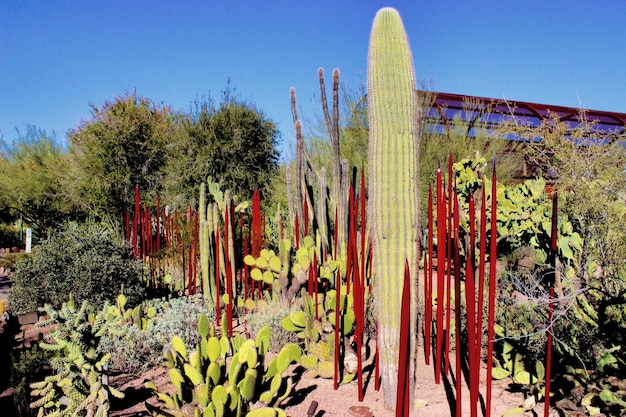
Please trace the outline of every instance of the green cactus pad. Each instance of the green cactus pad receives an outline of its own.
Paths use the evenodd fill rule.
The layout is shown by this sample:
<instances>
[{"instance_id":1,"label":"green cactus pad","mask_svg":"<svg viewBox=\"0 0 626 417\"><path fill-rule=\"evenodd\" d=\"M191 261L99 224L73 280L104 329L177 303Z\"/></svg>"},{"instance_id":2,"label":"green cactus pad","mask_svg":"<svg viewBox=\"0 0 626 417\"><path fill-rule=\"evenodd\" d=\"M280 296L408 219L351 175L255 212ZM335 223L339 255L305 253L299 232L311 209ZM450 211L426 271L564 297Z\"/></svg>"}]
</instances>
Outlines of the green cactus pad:
<instances>
[{"instance_id":1,"label":"green cactus pad","mask_svg":"<svg viewBox=\"0 0 626 417\"><path fill-rule=\"evenodd\" d=\"M272 379L270 385L270 392L274 395L278 392L281 386L282 386L283 378L281 374L276 374Z\"/></svg>"},{"instance_id":2,"label":"green cactus pad","mask_svg":"<svg viewBox=\"0 0 626 417\"><path fill-rule=\"evenodd\" d=\"M271 271L267 270L262 273L262 279L264 283L268 284L272 284L274 281L274 275Z\"/></svg>"},{"instance_id":3,"label":"green cactus pad","mask_svg":"<svg viewBox=\"0 0 626 417\"><path fill-rule=\"evenodd\" d=\"M302 354L302 350L299 345L290 342L286 344L285 345L285 346L281 349L289 352L290 361L292 362L296 362L300 360Z\"/></svg>"},{"instance_id":4,"label":"green cactus pad","mask_svg":"<svg viewBox=\"0 0 626 417\"><path fill-rule=\"evenodd\" d=\"M226 389L226 390L228 397L227 404L230 411L234 411L238 406L240 401L240 392L238 386L233 384L234 385L229 385Z\"/></svg>"},{"instance_id":5,"label":"green cactus pad","mask_svg":"<svg viewBox=\"0 0 626 417\"><path fill-rule=\"evenodd\" d=\"M319 362L318 357L314 354L306 354L308 355L303 355L300 360L300 364L306 369L308 370L312 369L317 368Z\"/></svg>"},{"instance_id":6,"label":"green cactus pad","mask_svg":"<svg viewBox=\"0 0 626 417\"><path fill-rule=\"evenodd\" d=\"M228 375L228 380L231 385L234 385L239 379L239 374L242 368L242 366L238 359L238 354L235 354L232 358L231 362L229 366Z\"/></svg>"},{"instance_id":7,"label":"green cactus pad","mask_svg":"<svg viewBox=\"0 0 626 417\"><path fill-rule=\"evenodd\" d=\"M150 390L154 392L158 391L158 389L156 385L153 381L147 381L144 385L145 388Z\"/></svg>"},{"instance_id":8,"label":"green cactus pad","mask_svg":"<svg viewBox=\"0 0 626 417\"><path fill-rule=\"evenodd\" d=\"M220 357L221 353L221 345L220 341L217 337L213 336L207 340L207 352L208 358L210 362L216 362L219 357Z\"/></svg>"},{"instance_id":9,"label":"green cactus pad","mask_svg":"<svg viewBox=\"0 0 626 417\"><path fill-rule=\"evenodd\" d=\"M246 370L244 377L238 384L239 391L241 395L245 400L250 401L254 398L257 381L257 370L252 368Z\"/></svg>"},{"instance_id":10,"label":"green cactus pad","mask_svg":"<svg viewBox=\"0 0 626 417\"><path fill-rule=\"evenodd\" d=\"M246 255L244 258L244 262L246 265L254 267L256 264L256 262L253 256L251 255Z\"/></svg>"},{"instance_id":11,"label":"green cactus pad","mask_svg":"<svg viewBox=\"0 0 626 417\"><path fill-rule=\"evenodd\" d=\"M281 374L286 371L291 362L291 353L289 350L283 349L278 353L276 364L278 374Z\"/></svg>"},{"instance_id":12,"label":"green cactus pad","mask_svg":"<svg viewBox=\"0 0 626 417\"><path fill-rule=\"evenodd\" d=\"M256 261L256 267L262 269L264 269L268 267L268 260L262 257L259 257Z\"/></svg>"},{"instance_id":13,"label":"green cactus pad","mask_svg":"<svg viewBox=\"0 0 626 417\"><path fill-rule=\"evenodd\" d=\"M246 417L287 417L286 413L282 410L277 408L258 408L252 410L246 414Z\"/></svg>"},{"instance_id":14,"label":"green cactus pad","mask_svg":"<svg viewBox=\"0 0 626 417\"><path fill-rule=\"evenodd\" d=\"M184 373L194 386L203 383L204 381L203 375L193 366L190 364L184 364Z\"/></svg>"},{"instance_id":15,"label":"green cactus pad","mask_svg":"<svg viewBox=\"0 0 626 417\"><path fill-rule=\"evenodd\" d=\"M171 350L167 350L165 354L165 364L167 368L174 368L176 365L176 361L173 354Z\"/></svg>"},{"instance_id":16,"label":"green cactus pad","mask_svg":"<svg viewBox=\"0 0 626 417\"><path fill-rule=\"evenodd\" d=\"M343 384L347 384L351 382L355 379L356 375L357 374L351 373L347 373L349 374L345 374L341 382Z\"/></svg>"},{"instance_id":17,"label":"green cactus pad","mask_svg":"<svg viewBox=\"0 0 626 417\"><path fill-rule=\"evenodd\" d=\"M263 280L263 273L260 269L256 268L251 270L250 275L251 278L256 281L260 281Z\"/></svg>"},{"instance_id":18,"label":"green cactus pad","mask_svg":"<svg viewBox=\"0 0 626 417\"><path fill-rule=\"evenodd\" d=\"M224 335L222 335L219 340L220 346L220 355L221 357L225 357L231 350L231 344L229 339Z\"/></svg>"},{"instance_id":19,"label":"green cactus pad","mask_svg":"<svg viewBox=\"0 0 626 417\"><path fill-rule=\"evenodd\" d=\"M246 340L240 347L238 353L238 359L240 364L247 363L248 367L254 367L257 361L258 356L254 340Z\"/></svg>"},{"instance_id":20,"label":"green cactus pad","mask_svg":"<svg viewBox=\"0 0 626 417\"><path fill-rule=\"evenodd\" d=\"M228 395L223 385L216 385L213 389L211 396L212 401L215 403L220 402L223 404L225 404L228 398Z\"/></svg>"},{"instance_id":21,"label":"green cactus pad","mask_svg":"<svg viewBox=\"0 0 626 417\"><path fill-rule=\"evenodd\" d=\"M174 399L174 398L169 395L159 392L156 393L157 398L166 408L170 409L174 409L178 408L177 403Z\"/></svg>"},{"instance_id":22,"label":"green cactus pad","mask_svg":"<svg viewBox=\"0 0 626 417\"><path fill-rule=\"evenodd\" d=\"M295 326L302 328L306 327L307 316L305 312L303 311L294 311L290 313L289 318Z\"/></svg>"},{"instance_id":23,"label":"green cactus pad","mask_svg":"<svg viewBox=\"0 0 626 417\"><path fill-rule=\"evenodd\" d=\"M211 381L212 385L216 385L219 381L221 379L222 371L220 365L219 365L215 362L211 362L207 368L206 374L207 380L206 378L207 382Z\"/></svg>"},{"instance_id":24,"label":"green cactus pad","mask_svg":"<svg viewBox=\"0 0 626 417\"><path fill-rule=\"evenodd\" d=\"M200 364L200 352L197 350L196 350L189 355L189 364L195 368L199 368Z\"/></svg>"},{"instance_id":25,"label":"green cactus pad","mask_svg":"<svg viewBox=\"0 0 626 417\"><path fill-rule=\"evenodd\" d=\"M210 406L206 408L205 409L202 417L216 417L215 410L211 403Z\"/></svg>"},{"instance_id":26,"label":"green cactus pad","mask_svg":"<svg viewBox=\"0 0 626 417\"><path fill-rule=\"evenodd\" d=\"M264 380L267 380L277 374L278 371L277 366L277 357L273 357L270 361L267 367L266 371L264 375Z\"/></svg>"},{"instance_id":27,"label":"green cactus pad","mask_svg":"<svg viewBox=\"0 0 626 417\"><path fill-rule=\"evenodd\" d=\"M322 361L327 361L330 359L331 349L328 343L321 341L322 342L310 343L309 345L308 352L313 355L314 355Z\"/></svg>"},{"instance_id":28,"label":"green cactus pad","mask_svg":"<svg viewBox=\"0 0 626 417\"><path fill-rule=\"evenodd\" d=\"M269 260L268 264L270 268L272 271L277 273L280 272L282 266L281 263L280 259L276 256L272 256Z\"/></svg>"},{"instance_id":29,"label":"green cactus pad","mask_svg":"<svg viewBox=\"0 0 626 417\"><path fill-rule=\"evenodd\" d=\"M200 335L204 338L206 338L209 333L210 328L210 324L208 318L205 314L201 314L198 320L198 328Z\"/></svg>"},{"instance_id":30,"label":"green cactus pad","mask_svg":"<svg viewBox=\"0 0 626 417\"><path fill-rule=\"evenodd\" d=\"M172 383L175 387L180 396L181 394L182 396L182 388L184 381L184 377L179 369L175 368L173 368L169 370L169 377Z\"/></svg>"},{"instance_id":31,"label":"green cactus pad","mask_svg":"<svg viewBox=\"0 0 626 417\"><path fill-rule=\"evenodd\" d=\"M293 322L290 317L286 317L281 320L281 325L286 331L293 332L298 332L303 330L305 326L296 326Z\"/></svg>"},{"instance_id":32,"label":"green cactus pad","mask_svg":"<svg viewBox=\"0 0 626 417\"><path fill-rule=\"evenodd\" d=\"M269 391L266 391L262 393L259 398L259 401L265 404L270 404L274 398L274 394L273 393Z\"/></svg>"},{"instance_id":33,"label":"green cactus pad","mask_svg":"<svg viewBox=\"0 0 626 417\"><path fill-rule=\"evenodd\" d=\"M120 309L124 309L125 305L126 305L127 299L125 295L124 294L120 294L117 298L116 303L117 301L117 305Z\"/></svg>"},{"instance_id":34,"label":"green cactus pad","mask_svg":"<svg viewBox=\"0 0 626 417\"><path fill-rule=\"evenodd\" d=\"M210 402L210 398L209 385L205 384L206 383L201 383L195 387L195 392L198 399L199 404L204 408L206 408Z\"/></svg>"},{"instance_id":35,"label":"green cactus pad","mask_svg":"<svg viewBox=\"0 0 626 417\"><path fill-rule=\"evenodd\" d=\"M318 365L318 375L322 378L329 379L334 377L334 365L332 362L328 361L321 361Z\"/></svg>"},{"instance_id":36,"label":"green cactus pad","mask_svg":"<svg viewBox=\"0 0 626 417\"><path fill-rule=\"evenodd\" d=\"M187 359L187 352L185 344L183 340L178 336L174 336L171 341L173 349L185 360Z\"/></svg>"},{"instance_id":37,"label":"green cactus pad","mask_svg":"<svg viewBox=\"0 0 626 417\"><path fill-rule=\"evenodd\" d=\"M269 326L265 326L260 329L256 336L255 344L259 352L263 355L269 351L271 335L271 330Z\"/></svg>"},{"instance_id":38,"label":"green cactus pad","mask_svg":"<svg viewBox=\"0 0 626 417\"><path fill-rule=\"evenodd\" d=\"M255 301L249 298L244 301L244 307L248 310L253 310L256 308L256 304Z\"/></svg>"}]
</instances>

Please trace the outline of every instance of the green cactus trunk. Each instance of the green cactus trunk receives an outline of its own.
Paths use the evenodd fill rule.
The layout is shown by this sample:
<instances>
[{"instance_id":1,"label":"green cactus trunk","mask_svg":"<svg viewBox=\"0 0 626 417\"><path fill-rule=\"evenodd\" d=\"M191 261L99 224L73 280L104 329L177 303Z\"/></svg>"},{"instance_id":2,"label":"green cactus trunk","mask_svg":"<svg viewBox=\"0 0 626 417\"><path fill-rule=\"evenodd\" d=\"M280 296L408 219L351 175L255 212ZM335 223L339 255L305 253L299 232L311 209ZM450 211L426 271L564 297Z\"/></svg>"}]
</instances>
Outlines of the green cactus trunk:
<instances>
[{"instance_id":1,"label":"green cactus trunk","mask_svg":"<svg viewBox=\"0 0 626 417\"><path fill-rule=\"evenodd\" d=\"M209 306L214 306L216 297L215 278L215 255L212 246L212 237L214 233L214 227L212 205L207 204L206 185L203 181L200 186L199 209L199 243L201 270L202 286L203 297L207 300Z\"/></svg>"},{"instance_id":2,"label":"green cactus trunk","mask_svg":"<svg viewBox=\"0 0 626 417\"><path fill-rule=\"evenodd\" d=\"M410 367L408 371L412 404L415 389L417 346L417 294L419 207L419 194L418 190L420 133L419 126L421 115L415 91L416 82L409 43L399 14L394 8L384 8L378 11L373 23L369 46L368 67L369 145L369 186L368 217L372 238L376 305L379 330L378 335L385 406L391 409L395 409L397 387L401 294L403 286L405 259L410 263L412 283L410 341Z\"/></svg>"}]
</instances>

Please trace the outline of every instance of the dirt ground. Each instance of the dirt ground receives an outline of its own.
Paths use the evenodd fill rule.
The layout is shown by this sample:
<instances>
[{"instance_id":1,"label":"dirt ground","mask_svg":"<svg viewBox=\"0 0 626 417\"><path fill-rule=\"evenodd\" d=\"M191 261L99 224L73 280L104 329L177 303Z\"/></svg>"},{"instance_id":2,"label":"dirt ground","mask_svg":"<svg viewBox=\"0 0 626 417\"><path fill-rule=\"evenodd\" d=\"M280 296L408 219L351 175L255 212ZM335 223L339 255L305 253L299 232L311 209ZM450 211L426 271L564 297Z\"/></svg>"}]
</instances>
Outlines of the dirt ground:
<instances>
[{"instance_id":1,"label":"dirt ground","mask_svg":"<svg viewBox=\"0 0 626 417\"><path fill-rule=\"evenodd\" d=\"M325 417L360 416L395 417L395 411L384 409L383 391L375 391L371 367L367 367L368 372L364 375L365 385L365 393L363 402L358 402L358 387L355 381L334 390L332 380L316 378L310 379L294 377L296 383L292 397L284 406L287 415L291 417ZM440 385L435 384L432 366L422 365L418 378L418 395L416 399L420 406L416 407L412 417L445 417L454 415L453 387L454 381L452 377L445 378ZM153 380L159 386L166 386L168 382L167 371L163 369L155 369L138 377L120 376L112 380L127 392L137 396L140 401L132 405L129 400L116 404L112 416L125 417L147 416L143 401L155 402L143 388L144 380ZM508 383L503 381L493 381L492 416L502 416L506 411L519 406L523 398L519 395L507 391ZM469 395L465 385L462 395L462 416L470 416ZM479 404L479 416L483 414ZM482 381L483 393L484 395L484 381ZM309 410L314 410L310 415Z\"/></svg>"},{"instance_id":2,"label":"dirt ground","mask_svg":"<svg viewBox=\"0 0 626 417\"><path fill-rule=\"evenodd\" d=\"M372 363L366 362L364 377L364 401L358 402L358 389L356 381L334 389L332 380L318 378L308 379L294 367L290 369L295 385L290 400L282 405L289 417L330 417L337 416L390 417L395 416L395 412L384 408L383 392L374 390ZM111 417L136 417L149 415L144 404L146 401L155 404L156 400L143 385L149 380L154 381L158 387L166 389L170 385L166 368L157 368L138 375L119 375L112 377L109 383L126 393L126 398L122 400L115 400L112 405ZM412 415L416 417L441 417L454 415L454 378L451 374L438 385L434 380L433 367L424 365L424 360L422 356L419 360L417 407ZM506 380L493 382L492 409L491 416L501 416L508 410L520 405L523 399L520 394L508 392L508 384ZM11 403L12 388L0 393L0 414L7 417L16 415ZM30 325L24 327L24 345L29 346L30 342L37 340L40 329ZM463 416L469 415L469 396L466 385L463 383L462 402ZM481 383L481 392L484 396L484 379ZM483 414L479 403L479 416ZM540 410L536 415L543 415ZM454 369L453 361L450 369Z\"/></svg>"}]
</instances>

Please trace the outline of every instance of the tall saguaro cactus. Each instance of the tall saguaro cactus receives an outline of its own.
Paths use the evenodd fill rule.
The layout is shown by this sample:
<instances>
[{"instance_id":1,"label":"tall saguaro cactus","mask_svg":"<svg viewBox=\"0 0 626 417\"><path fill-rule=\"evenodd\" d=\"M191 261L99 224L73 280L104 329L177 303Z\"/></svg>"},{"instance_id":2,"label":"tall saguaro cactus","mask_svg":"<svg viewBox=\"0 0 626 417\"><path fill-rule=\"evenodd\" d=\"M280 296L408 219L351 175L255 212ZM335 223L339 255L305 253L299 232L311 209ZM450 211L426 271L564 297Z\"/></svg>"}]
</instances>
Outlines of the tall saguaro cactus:
<instances>
[{"instance_id":1,"label":"tall saguaro cactus","mask_svg":"<svg viewBox=\"0 0 626 417\"><path fill-rule=\"evenodd\" d=\"M379 330L378 335L382 383L386 408L395 409L397 386L401 299L403 286L405 261L410 264L411 288L410 313L411 317L408 378L411 405L415 389L417 345L417 294L419 210L418 178L419 174L418 158L421 138L419 128L421 115L415 91L416 82L409 43L399 14L394 8L383 8L376 14L371 31L368 60L369 150L369 190L368 213L373 249L375 292Z\"/></svg>"}]
</instances>

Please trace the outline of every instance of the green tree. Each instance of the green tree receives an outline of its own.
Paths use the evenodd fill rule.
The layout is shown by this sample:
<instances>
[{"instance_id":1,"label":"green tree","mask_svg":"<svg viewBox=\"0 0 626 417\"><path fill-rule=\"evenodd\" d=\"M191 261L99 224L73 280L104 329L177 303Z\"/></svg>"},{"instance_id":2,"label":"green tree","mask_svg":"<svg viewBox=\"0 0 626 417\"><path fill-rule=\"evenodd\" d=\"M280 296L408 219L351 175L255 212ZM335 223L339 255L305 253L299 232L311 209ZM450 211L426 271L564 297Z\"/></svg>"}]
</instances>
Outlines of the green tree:
<instances>
[{"instance_id":1,"label":"green tree","mask_svg":"<svg viewBox=\"0 0 626 417\"><path fill-rule=\"evenodd\" d=\"M57 143L54 134L50 135L45 131L30 125L24 135L18 131L18 138L10 144L3 143L3 148L0 158L0 207L9 216L3 219L8 222L13 218L20 218L30 226L42 234L56 227L71 215L75 217L79 215L73 208L65 192L64 180L68 167L67 155Z\"/></svg>"},{"instance_id":2,"label":"green tree","mask_svg":"<svg viewBox=\"0 0 626 417\"><path fill-rule=\"evenodd\" d=\"M555 114L549 116L536 128L515 120L503 127L504 131L524 139L522 150L526 159L533 169L546 177L551 188L559 193L559 216L565 214L571 223L570 230L578 233L583 239L582 248L570 262L569 268L557 268L557 274L548 276L561 281L564 295L559 298L559 311L553 315L558 318L554 324L556 347L564 357L561 362L578 368L582 365L596 370L593 380L607 376L608 383L590 383L582 388L591 393L610 385L611 375L623 373L626 354L616 346L622 346L626 331L626 267L623 260L626 249L626 231L623 226L626 219L626 177L624 173L626 158L623 145L624 135L602 130L581 111L578 115L576 125L563 121ZM559 229L559 240L565 237L564 231ZM623 393L617 396L623 407Z\"/></svg>"},{"instance_id":3,"label":"green tree","mask_svg":"<svg viewBox=\"0 0 626 417\"><path fill-rule=\"evenodd\" d=\"M92 117L70 132L69 136L73 160L72 193L76 200L84 209L98 217L112 221L119 219L125 207L133 207L135 185L139 185L143 199L152 202L161 190L161 170L165 163L167 150L171 143L176 130L176 116L169 107L157 104L133 92L106 102L100 107L92 106Z\"/></svg>"},{"instance_id":4,"label":"green tree","mask_svg":"<svg viewBox=\"0 0 626 417\"><path fill-rule=\"evenodd\" d=\"M168 153L166 165L164 169L166 200L175 208L197 203L198 185L210 176L221 184L223 189L229 189L234 194L246 198L250 197L251 191L258 188L267 193L271 191L269 185L273 177L277 175L279 153L277 147L280 134L274 122L265 117L263 113L253 105L233 97L227 89L220 104L216 107L210 98L194 103L193 111L181 117L180 131L176 142Z\"/></svg>"}]
</instances>

